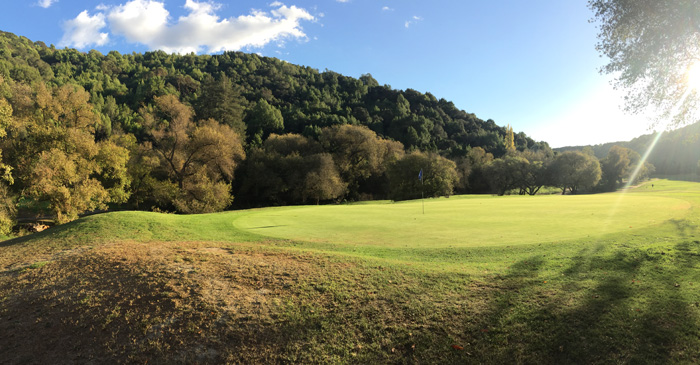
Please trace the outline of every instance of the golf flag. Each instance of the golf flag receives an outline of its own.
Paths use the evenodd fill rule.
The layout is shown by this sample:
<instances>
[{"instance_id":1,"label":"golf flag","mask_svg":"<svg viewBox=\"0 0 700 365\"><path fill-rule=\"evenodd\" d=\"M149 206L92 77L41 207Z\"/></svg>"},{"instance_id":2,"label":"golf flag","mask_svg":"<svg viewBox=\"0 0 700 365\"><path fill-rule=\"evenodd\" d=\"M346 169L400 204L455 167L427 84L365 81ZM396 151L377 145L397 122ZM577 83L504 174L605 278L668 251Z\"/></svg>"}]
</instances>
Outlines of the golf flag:
<instances>
[{"instance_id":1,"label":"golf flag","mask_svg":"<svg viewBox=\"0 0 700 365\"><path fill-rule=\"evenodd\" d=\"M423 177L423 173L422 169L421 169L418 176L419 179L422 183Z\"/></svg>"}]
</instances>

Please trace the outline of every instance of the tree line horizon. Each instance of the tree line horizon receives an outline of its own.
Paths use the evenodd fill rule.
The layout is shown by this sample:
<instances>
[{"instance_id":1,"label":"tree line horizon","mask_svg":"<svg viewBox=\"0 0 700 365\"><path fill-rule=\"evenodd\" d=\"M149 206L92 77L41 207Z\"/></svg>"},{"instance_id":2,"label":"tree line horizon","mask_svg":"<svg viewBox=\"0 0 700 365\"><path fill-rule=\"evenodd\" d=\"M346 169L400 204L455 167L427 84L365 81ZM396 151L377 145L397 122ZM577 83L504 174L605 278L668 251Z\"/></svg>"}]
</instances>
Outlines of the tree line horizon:
<instances>
[{"instance_id":1,"label":"tree line horizon","mask_svg":"<svg viewBox=\"0 0 700 365\"><path fill-rule=\"evenodd\" d=\"M369 73L357 78L295 65L276 59L238 52L226 52L220 55L173 55L160 51L127 55L60 49L4 32L0 34L0 224L0 233L8 234L18 209L52 215L58 223L74 220L82 213L113 207L189 213L217 212L225 209L290 204L313 204L378 199L404 200L420 197L419 169L423 169L426 197L468 193L535 194L544 186L555 186L570 193L597 190L613 190L639 161L639 152L617 146L601 161L592 154L578 151L554 152L546 142L536 142L523 133L457 109L452 102L410 89L402 91L378 83ZM646 164L640 177L648 176L654 167Z\"/></svg>"}]
</instances>

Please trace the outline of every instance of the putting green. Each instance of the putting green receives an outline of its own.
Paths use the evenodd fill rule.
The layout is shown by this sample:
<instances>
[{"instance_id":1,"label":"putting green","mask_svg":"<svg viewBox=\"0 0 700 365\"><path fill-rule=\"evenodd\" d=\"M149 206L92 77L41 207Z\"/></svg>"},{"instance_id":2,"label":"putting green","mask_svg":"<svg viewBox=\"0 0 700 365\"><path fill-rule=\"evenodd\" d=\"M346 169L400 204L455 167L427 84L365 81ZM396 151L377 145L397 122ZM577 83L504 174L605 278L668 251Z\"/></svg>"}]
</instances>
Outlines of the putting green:
<instances>
[{"instance_id":1,"label":"putting green","mask_svg":"<svg viewBox=\"0 0 700 365\"><path fill-rule=\"evenodd\" d=\"M691 205L688 201L644 194L624 194L623 193L573 196L468 196L425 200L425 214L422 214L422 201L389 204L385 203L355 205L308 206L253 210L237 218L233 223L237 228L266 236L304 241L396 247L470 247L554 242L642 228L685 216Z\"/></svg>"}]
</instances>

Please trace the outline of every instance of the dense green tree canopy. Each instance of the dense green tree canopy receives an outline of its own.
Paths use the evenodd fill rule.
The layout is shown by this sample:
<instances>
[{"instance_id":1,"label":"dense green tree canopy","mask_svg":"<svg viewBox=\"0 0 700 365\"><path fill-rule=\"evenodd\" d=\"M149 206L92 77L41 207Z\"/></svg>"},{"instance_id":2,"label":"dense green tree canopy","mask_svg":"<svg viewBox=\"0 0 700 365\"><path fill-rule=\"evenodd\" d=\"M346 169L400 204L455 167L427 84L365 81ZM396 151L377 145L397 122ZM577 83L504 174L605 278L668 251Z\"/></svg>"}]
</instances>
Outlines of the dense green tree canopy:
<instances>
[{"instance_id":1,"label":"dense green tree canopy","mask_svg":"<svg viewBox=\"0 0 700 365\"><path fill-rule=\"evenodd\" d=\"M259 143L272 133L281 132L284 130L284 119L280 111L275 107L271 105L264 99L260 99L246 114L246 123L250 130L250 135L259 140Z\"/></svg>"},{"instance_id":2,"label":"dense green tree canopy","mask_svg":"<svg viewBox=\"0 0 700 365\"><path fill-rule=\"evenodd\" d=\"M312 68L293 65L277 59L238 52L228 52L218 55L171 55L161 51L124 55L114 51L104 56L97 52L82 53L72 49L56 49L7 33L0 33L0 42L7 52L0 54L0 76L21 84L29 84L40 81L61 85L68 83L77 83L91 94L90 102L100 111L99 130L106 138L113 131L133 132L140 140L143 127L139 109L152 103L155 97L171 94L195 109L197 119L212 118L233 128L239 135L243 135L243 124L239 118L245 118L248 137L254 137L261 125L264 133L259 142L266 138L266 133L301 133L309 126L325 127L342 124L359 124L367 126L383 138L391 137L409 147L428 148L450 157L464 156L471 147L479 146L498 157L505 153L503 141L506 129L455 107L451 102L409 89L402 91L381 85L370 75L363 75L359 80L329 71L321 72ZM546 143L536 142L519 132L514 140L518 149L544 147ZM272 110L274 117L259 119L254 118ZM276 114L274 108L281 113L282 129ZM262 110L252 111L259 103Z\"/></svg>"},{"instance_id":3,"label":"dense green tree canopy","mask_svg":"<svg viewBox=\"0 0 700 365\"><path fill-rule=\"evenodd\" d=\"M240 94L240 92L226 74L222 74L218 80L209 75L205 77L200 89L200 92L194 104L196 113L198 119L213 119L229 126L240 136L245 136L246 132L246 126L243 119L247 102ZM184 77L188 81L187 86L197 91L198 84L189 75Z\"/></svg>"},{"instance_id":4,"label":"dense green tree canopy","mask_svg":"<svg viewBox=\"0 0 700 365\"><path fill-rule=\"evenodd\" d=\"M523 172L529 168L529 162L525 158L513 155L507 155L502 158L494 160L485 166L484 171L484 175L489 182L493 190L499 195L503 195L509 190L517 188L521 183Z\"/></svg>"},{"instance_id":5,"label":"dense green tree canopy","mask_svg":"<svg viewBox=\"0 0 700 365\"><path fill-rule=\"evenodd\" d=\"M240 194L244 200L250 204L263 203L276 205L308 203L318 203L322 201L336 200L344 194L347 185L341 178L330 154L323 151L320 144L316 141L310 138L295 134L278 135L272 134L263 144L262 148L253 148L246 163L245 173L247 177L243 183Z\"/></svg>"},{"instance_id":6,"label":"dense green tree canopy","mask_svg":"<svg viewBox=\"0 0 700 365\"><path fill-rule=\"evenodd\" d=\"M434 153L426 153L415 151L392 163L388 171L390 186L390 199L397 200L417 199L422 196L429 197L450 196L454 191L454 187L458 178L454 162L449 160ZM419 181L419 174L422 170L421 179Z\"/></svg>"},{"instance_id":7,"label":"dense green tree canopy","mask_svg":"<svg viewBox=\"0 0 700 365\"><path fill-rule=\"evenodd\" d=\"M510 190L517 189L520 195L528 194L535 195L544 185L555 185L548 168L552 160L552 156L544 151L533 151L527 150L522 152L518 152L511 149L503 158L494 160L485 165L483 169L483 174L491 186L493 191L500 195L504 194Z\"/></svg>"},{"instance_id":8,"label":"dense green tree canopy","mask_svg":"<svg viewBox=\"0 0 700 365\"><path fill-rule=\"evenodd\" d=\"M381 139L372 131L365 127L349 125L343 125L324 128L320 139L324 150L331 154L343 179L348 185L348 196L353 199L359 198L362 193L369 192L363 188L372 176L382 175L389 163L403 155L403 146L399 143Z\"/></svg>"}]
</instances>

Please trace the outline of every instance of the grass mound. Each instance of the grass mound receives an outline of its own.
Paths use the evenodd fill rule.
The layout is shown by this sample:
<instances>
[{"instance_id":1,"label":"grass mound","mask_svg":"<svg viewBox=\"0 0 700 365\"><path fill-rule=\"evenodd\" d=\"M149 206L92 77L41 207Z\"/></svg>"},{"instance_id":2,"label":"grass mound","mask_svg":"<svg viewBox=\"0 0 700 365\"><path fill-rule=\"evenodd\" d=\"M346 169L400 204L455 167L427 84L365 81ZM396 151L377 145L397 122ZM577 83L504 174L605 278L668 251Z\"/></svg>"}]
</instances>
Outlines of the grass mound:
<instances>
[{"instance_id":1,"label":"grass mound","mask_svg":"<svg viewBox=\"0 0 700 365\"><path fill-rule=\"evenodd\" d=\"M180 216L138 212L121 212L89 217L34 235L0 243L0 358L9 363L137 362L176 363L600 363L699 362L700 335L700 233L700 184L657 181L625 193L578 197L582 204L600 205L618 199L659 205L654 218L621 205L616 207L623 229L522 243L504 239L497 244L479 246L466 239L450 246L411 240L380 245L375 242L353 243L348 236L328 236L308 240L282 235L277 239L248 226L269 220L289 222L307 231L297 213L320 214L326 207L279 208L196 216ZM437 214L439 204L464 204L473 215L488 215L501 204L506 215L514 212L522 197L454 198L426 203L426 213ZM575 215L566 224L573 233L590 218L566 197L556 197L547 203ZM375 218L349 213L346 217L358 217L353 230L370 229ZM415 209L417 202L374 205L379 208ZM352 205L322 216L329 221L343 216L342 210L374 206ZM553 207L534 209L541 215ZM630 229L628 219L639 220Z\"/></svg>"}]
</instances>

